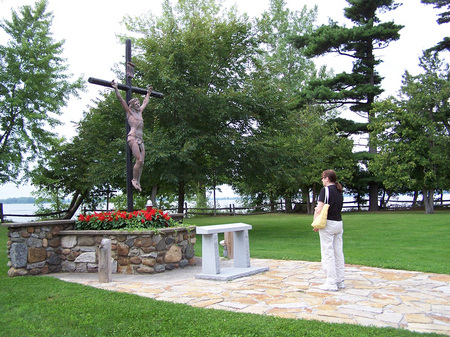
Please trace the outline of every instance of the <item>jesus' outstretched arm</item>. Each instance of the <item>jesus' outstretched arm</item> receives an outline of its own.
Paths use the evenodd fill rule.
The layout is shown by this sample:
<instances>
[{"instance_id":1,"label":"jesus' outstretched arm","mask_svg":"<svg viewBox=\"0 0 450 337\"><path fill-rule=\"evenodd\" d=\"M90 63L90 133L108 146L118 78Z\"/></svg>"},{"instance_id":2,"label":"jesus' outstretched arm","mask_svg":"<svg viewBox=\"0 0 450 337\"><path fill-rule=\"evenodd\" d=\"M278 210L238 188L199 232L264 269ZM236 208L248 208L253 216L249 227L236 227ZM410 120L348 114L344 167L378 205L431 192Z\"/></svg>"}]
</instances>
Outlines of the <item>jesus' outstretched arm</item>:
<instances>
[{"instance_id":1,"label":"jesus' outstretched arm","mask_svg":"<svg viewBox=\"0 0 450 337\"><path fill-rule=\"evenodd\" d=\"M115 90L116 95L125 111L129 112L129 108L126 102L121 95L118 89L118 83L117 83L113 80L111 83L111 85Z\"/></svg>"}]
</instances>

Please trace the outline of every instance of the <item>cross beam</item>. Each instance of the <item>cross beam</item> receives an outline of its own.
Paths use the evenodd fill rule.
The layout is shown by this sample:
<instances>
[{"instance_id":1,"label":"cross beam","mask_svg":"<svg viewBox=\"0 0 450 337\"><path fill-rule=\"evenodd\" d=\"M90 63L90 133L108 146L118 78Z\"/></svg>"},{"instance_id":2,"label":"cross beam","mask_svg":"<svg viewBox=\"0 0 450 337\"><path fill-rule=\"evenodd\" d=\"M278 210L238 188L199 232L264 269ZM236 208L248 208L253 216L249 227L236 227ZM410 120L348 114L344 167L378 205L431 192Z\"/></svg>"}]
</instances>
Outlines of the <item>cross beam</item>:
<instances>
[{"instance_id":1,"label":"cross beam","mask_svg":"<svg viewBox=\"0 0 450 337\"><path fill-rule=\"evenodd\" d=\"M146 95L148 91L147 89L138 88L131 85L131 80L134 76L134 66L131 62L131 40L127 39L126 42L126 48L125 52L126 62L125 64L126 68L126 84L118 84L118 89L122 90L126 92L126 103L128 104L132 97L132 92L139 94ZM133 176L132 157L132 153L130 147L127 143L126 150L127 174L127 211L132 212L134 207L133 202L133 189L132 180ZM87 82L106 87L112 88L111 81L107 81L95 78L90 77ZM149 95L156 98L164 98L163 94L158 92L152 91ZM126 119L126 140L130 129L130 127Z\"/></svg>"},{"instance_id":2,"label":"cross beam","mask_svg":"<svg viewBox=\"0 0 450 337\"><path fill-rule=\"evenodd\" d=\"M111 81L107 81L91 77L88 80L89 83L94 84L100 85L106 87L113 88L111 84ZM131 91L134 93L145 95L147 94L147 89L144 89L136 87L131 87ZM164 98L164 94L158 92L152 91L149 95L156 98ZM120 90L127 91L130 89L129 86L122 84L118 84L118 89Z\"/></svg>"}]
</instances>

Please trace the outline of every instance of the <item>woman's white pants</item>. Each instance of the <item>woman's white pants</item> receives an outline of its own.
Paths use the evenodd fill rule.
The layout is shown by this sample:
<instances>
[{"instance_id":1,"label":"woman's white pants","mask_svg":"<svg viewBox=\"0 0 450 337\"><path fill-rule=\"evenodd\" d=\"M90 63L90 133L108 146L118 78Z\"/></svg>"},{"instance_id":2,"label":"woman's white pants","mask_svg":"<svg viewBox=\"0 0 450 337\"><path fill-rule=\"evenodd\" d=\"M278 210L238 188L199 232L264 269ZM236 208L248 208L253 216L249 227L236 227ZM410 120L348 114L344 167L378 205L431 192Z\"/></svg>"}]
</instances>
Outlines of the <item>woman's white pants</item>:
<instances>
[{"instance_id":1,"label":"woman's white pants","mask_svg":"<svg viewBox=\"0 0 450 337\"><path fill-rule=\"evenodd\" d=\"M325 228L319 230L321 251L321 255L322 267L326 276L326 284L333 285L344 281L344 274L345 264L343 250L343 221L336 221L328 220Z\"/></svg>"}]
</instances>

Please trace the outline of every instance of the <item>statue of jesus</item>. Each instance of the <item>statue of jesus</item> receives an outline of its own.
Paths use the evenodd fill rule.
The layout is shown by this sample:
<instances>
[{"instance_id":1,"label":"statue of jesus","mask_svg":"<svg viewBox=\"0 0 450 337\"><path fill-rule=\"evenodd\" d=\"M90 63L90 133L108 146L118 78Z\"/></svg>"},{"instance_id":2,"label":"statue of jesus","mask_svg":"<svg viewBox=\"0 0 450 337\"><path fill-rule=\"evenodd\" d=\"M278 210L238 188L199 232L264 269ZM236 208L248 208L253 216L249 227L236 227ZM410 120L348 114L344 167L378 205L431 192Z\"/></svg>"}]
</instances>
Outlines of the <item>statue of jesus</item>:
<instances>
[{"instance_id":1,"label":"statue of jesus","mask_svg":"<svg viewBox=\"0 0 450 337\"><path fill-rule=\"evenodd\" d=\"M134 98L129 101L129 106L122 97L118 89L118 84L113 80L110 85L115 89L116 95L125 111L126 111L127 120L130 127L130 130L127 136L127 141L132 153L136 160L133 169L133 175L132 184L137 190L141 191L140 180L141 175L144 163L145 149L143 139L143 125L144 127L142 113L149 102L149 97L154 87L150 86L149 85L147 93L143 101L142 106L137 98Z\"/></svg>"}]
</instances>

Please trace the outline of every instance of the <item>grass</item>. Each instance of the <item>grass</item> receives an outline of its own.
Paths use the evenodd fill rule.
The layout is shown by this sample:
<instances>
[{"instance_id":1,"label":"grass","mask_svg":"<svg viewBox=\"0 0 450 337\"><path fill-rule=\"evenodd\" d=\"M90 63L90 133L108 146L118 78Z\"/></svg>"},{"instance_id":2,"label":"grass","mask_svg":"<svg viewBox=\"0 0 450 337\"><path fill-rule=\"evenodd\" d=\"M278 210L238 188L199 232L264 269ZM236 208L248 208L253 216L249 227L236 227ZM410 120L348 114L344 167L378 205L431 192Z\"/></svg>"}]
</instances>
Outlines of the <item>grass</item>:
<instances>
[{"instance_id":1,"label":"grass","mask_svg":"<svg viewBox=\"0 0 450 337\"><path fill-rule=\"evenodd\" d=\"M344 251L346 263L386 268L449 274L450 270L450 211L439 211L432 215L427 215L422 212L404 211L406 212L344 213L343 217L344 225ZM292 214L268 214L266 215L226 217L208 217L188 219L184 222L200 226L206 225L239 222L247 223L253 226L249 234L251 258L316 261L320 261L319 235L311 230L312 216ZM201 254L201 237L198 235L196 247L199 255ZM224 238L219 235L219 240Z\"/></svg>"},{"instance_id":2,"label":"grass","mask_svg":"<svg viewBox=\"0 0 450 337\"><path fill-rule=\"evenodd\" d=\"M385 328L366 327L344 324L334 324L315 321L298 320L196 308L185 305L162 302L129 294L111 292L70 283L43 276L8 278L7 273L6 243L7 239L6 228L0 227L0 336L209 336L418 336L422 334L404 330ZM347 262L394 268L448 273L449 254L448 241L448 211L428 216L412 212L399 213L353 213L345 215L345 251ZM199 225L238 222L252 223L253 228L250 234L251 257L319 261L318 237L309 227L311 216L278 214L277 215L195 218L187 221Z\"/></svg>"}]
</instances>

